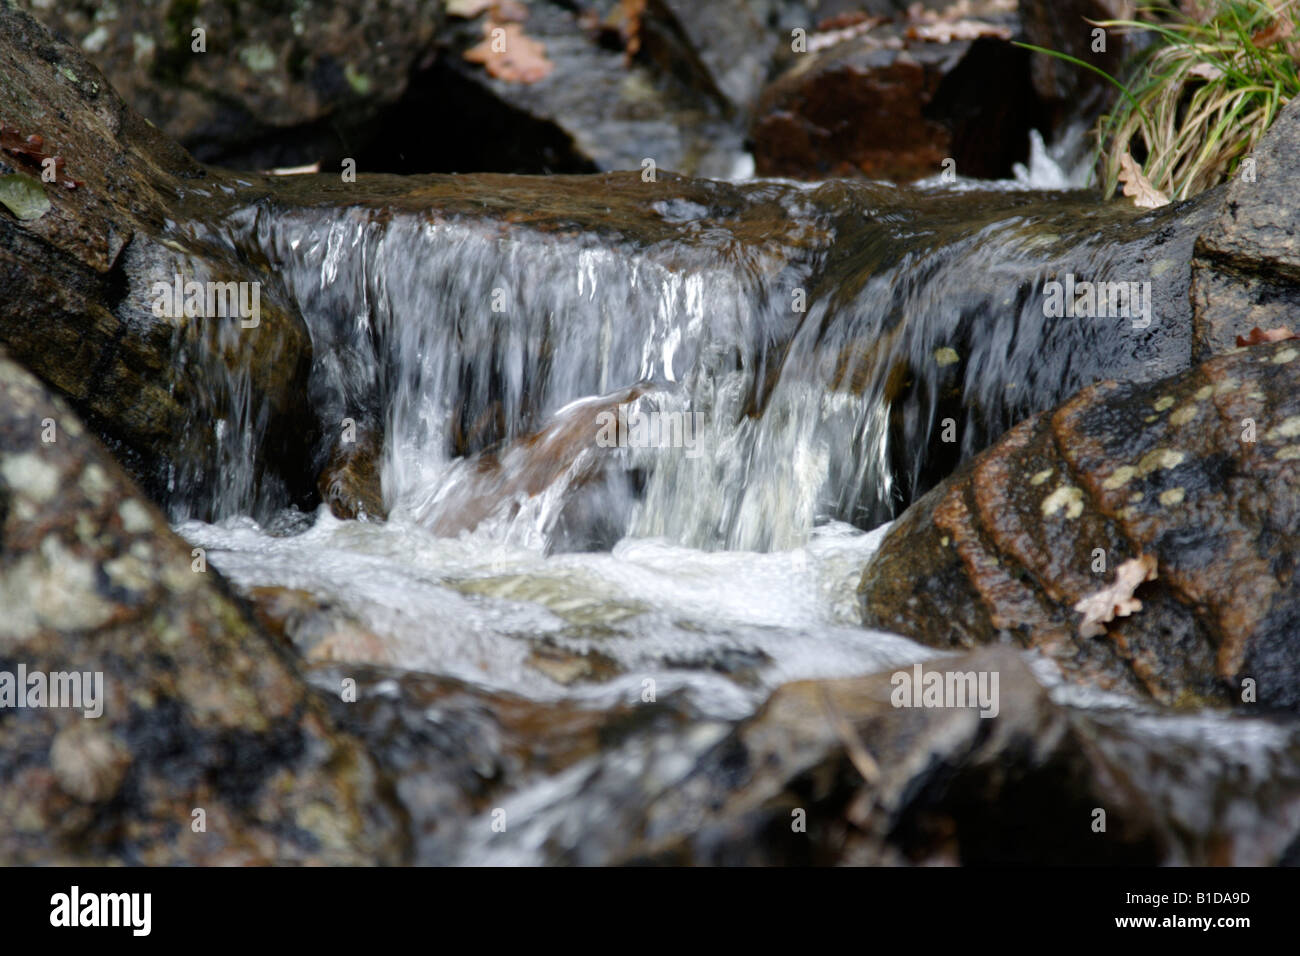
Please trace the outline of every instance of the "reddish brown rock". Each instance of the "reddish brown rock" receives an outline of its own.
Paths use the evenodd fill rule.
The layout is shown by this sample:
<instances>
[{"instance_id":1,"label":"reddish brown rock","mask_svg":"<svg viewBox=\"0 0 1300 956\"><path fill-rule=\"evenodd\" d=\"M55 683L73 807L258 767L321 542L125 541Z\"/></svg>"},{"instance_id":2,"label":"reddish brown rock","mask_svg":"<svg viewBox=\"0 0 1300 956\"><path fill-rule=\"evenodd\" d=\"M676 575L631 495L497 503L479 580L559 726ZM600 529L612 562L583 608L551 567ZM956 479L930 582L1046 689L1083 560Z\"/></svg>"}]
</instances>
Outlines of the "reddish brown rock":
<instances>
[{"instance_id":1,"label":"reddish brown rock","mask_svg":"<svg viewBox=\"0 0 1300 956\"><path fill-rule=\"evenodd\" d=\"M913 506L898 522L864 572L861 590L864 623L900 632L939 648L965 647L1006 639L1050 655L1072 678L1104 686L1140 688L1164 703L1242 702L1246 678L1255 682L1260 703L1292 709L1300 707L1300 577L1300 394L1300 351L1292 341L1240 349L1173 378L1141 386L1104 383L1088 388L1056 410L1027 419ZM1144 554L1157 559L1157 579L1137 587L1142 610L1107 624L1105 637L1082 637L1076 603L1110 583L1120 562Z\"/></svg>"}]
</instances>

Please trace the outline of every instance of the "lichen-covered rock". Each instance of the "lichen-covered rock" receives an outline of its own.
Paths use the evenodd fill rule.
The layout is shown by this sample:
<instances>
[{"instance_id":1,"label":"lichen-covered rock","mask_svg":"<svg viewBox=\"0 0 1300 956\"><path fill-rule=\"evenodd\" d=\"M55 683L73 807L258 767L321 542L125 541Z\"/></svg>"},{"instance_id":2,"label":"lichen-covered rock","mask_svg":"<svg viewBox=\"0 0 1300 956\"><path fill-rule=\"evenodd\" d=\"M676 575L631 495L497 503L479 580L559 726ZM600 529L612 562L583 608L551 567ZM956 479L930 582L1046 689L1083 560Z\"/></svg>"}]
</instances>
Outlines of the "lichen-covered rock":
<instances>
[{"instance_id":1,"label":"lichen-covered rock","mask_svg":"<svg viewBox=\"0 0 1300 956\"><path fill-rule=\"evenodd\" d=\"M1300 581L1298 577L1300 474L1300 348L1292 341L1235 351L1173 378L1144 385L1104 383L1086 389L1060 407L1025 421L919 501L894 526L862 576L863 623L908 635L932 646L957 649L1005 639L1040 650L1077 681L1144 690L1165 704L1251 702L1294 710L1300 707ZM1104 637L1083 637L1076 603L1110 583L1122 561L1146 555L1156 559L1156 579L1136 587L1142 609L1107 624Z\"/></svg>"},{"instance_id":2,"label":"lichen-covered rock","mask_svg":"<svg viewBox=\"0 0 1300 956\"><path fill-rule=\"evenodd\" d=\"M170 532L161 513L143 497L69 408L51 397L37 380L0 354L0 737L0 859L9 864L124 862L147 864L391 863L401 861L403 823L376 768L357 740L336 730L325 709L197 551Z\"/></svg>"},{"instance_id":3,"label":"lichen-covered rock","mask_svg":"<svg viewBox=\"0 0 1300 956\"><path fill-rule=\"evenodd\" d=\"M196 512L210 511L222 494L249 508L261 494L282 500L302 496L311 476L294 473L276 480L272 465L261 488L235 487L228 466L241 460L303 461L313 431L304 394L312 347L301 317L268 277L185 223L193 217L181 207L203 201L221 188L187 154L122 103L101 74L74 49L20 11L0 5L0 92L6 136L0 154L0 175L28 174L39 178L46 166L28 146L36 136L40 153L56 159L57 181L42 184L50 209L36 219L22 219L0 209L0 343L19 361L67 397L155 500L166 500L180 487L197 498ZM204 294L189 314L155 286L175 287L176 277L201 284ZM251 308L236 315L225 295L228 282L247 283L237 290Z\"/></svg>"}]
</instances>

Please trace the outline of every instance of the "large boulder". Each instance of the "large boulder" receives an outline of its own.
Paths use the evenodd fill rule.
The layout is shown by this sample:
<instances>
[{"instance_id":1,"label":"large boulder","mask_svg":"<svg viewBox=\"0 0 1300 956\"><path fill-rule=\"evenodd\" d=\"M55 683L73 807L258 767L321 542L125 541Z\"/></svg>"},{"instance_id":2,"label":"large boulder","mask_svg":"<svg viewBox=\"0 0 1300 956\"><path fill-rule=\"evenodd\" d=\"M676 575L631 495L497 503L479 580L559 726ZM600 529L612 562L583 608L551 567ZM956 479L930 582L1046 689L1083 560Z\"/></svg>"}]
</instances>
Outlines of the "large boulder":
<instances>
[{"instance_id":1,"label":"large boulder","mask_svg":"<svg viewBox=\"0 0 1300 956\"><path fill-rule=\"evenodd\" d=\"M0 101L4 104L0 175L35 203L26 212L0 208L0 341L14 357L66 396L157 501L168 500L179 487L195 498L176 506L202 513L229 508L281 502L310 491L296 475L277 484L273 468L261 473L270 458L294 459L311 440L304 394L312 347L301 317L267 275L185 224L193 218L182 206L204 204L217 189L200 165L123 103L94 66L22 12L0 6L0 53L8 65L0 77ZM210 289L243 282L250 316L205 299L194 315L174 309L174 297L155 294L156 283L174 288L176 275ZM40 180L47 169L54 181Z\"/></svg>"},{"instance_id":2,"label":"large boulder","mask_svg":"<svg viewBox=\"0 0 1300 956\"><path fill-rule=\"evenodd\" d=\"M904 634L935 647L958 648L1006 640L1042 652L1076 681L1145 692L1167 705L1248 702L1300 710L1300 581L1298 574L1300 475L1300 343L1286 341L1234 351L1170 379L1146 384L1104 383L1089 387L1052 412L1032 416L910 508L890 531L862 576L863 623ZM1075 605L1100 592L1102 606L1119 605L1119 617L1088 620Z\"/></svg>"},{"instance_id":3,"label":"large boulder","mask_svg":"<svg viewBox=\"0 0 1300 956\"><path fill-rule=\"evenodd\" d=\"M144 864L394 863L403 860L403 821L378 771L358 740L336 730L325 708L197 551L170 532L162 514L148 502L70 409L0 353L0 644L0 859L9 864L133 862Z\"/></svg>"}]
</instances>

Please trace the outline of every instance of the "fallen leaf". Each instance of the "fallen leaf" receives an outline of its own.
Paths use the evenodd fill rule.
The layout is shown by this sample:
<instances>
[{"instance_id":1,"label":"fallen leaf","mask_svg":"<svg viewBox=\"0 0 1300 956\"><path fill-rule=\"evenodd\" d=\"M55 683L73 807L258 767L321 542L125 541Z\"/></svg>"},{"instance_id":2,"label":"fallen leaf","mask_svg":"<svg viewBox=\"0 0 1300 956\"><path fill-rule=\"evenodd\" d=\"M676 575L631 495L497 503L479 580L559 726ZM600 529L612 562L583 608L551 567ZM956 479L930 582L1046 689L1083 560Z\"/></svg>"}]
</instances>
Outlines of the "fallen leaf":
<instances>
[{"instance_id":1,"label":"fallen leaf","mask_svg":"<svg viewBox=\"0 0 1300 956\"><path fill-rule=\"evenodd\" d=\"M19 220L32 220L40 218L50 209L50 202L40 181L24 173L14 173L0 176L0 205L6 206Z\"/></svg>"},{"instance_id":2,"label":"fallen leaf","mask_svg":"<svg viewBox=\"0 0 1300 956\"><path fill-rule=\"evenodd\" d=\"M1123 195L1132 197L1135 205L1141 208L1158 208L1170 203L1170 199L1147 179L1129 153L1125 152L1121 157L1119 179L1123 186Z\"/></svg>"},{"instance_id":3,"label":"fallen leaf","mask_svg":"<svg viewBox=\"0 0 1300 956\"><path fill-rule=\"evenodd\" d=\"M641 45L641 28L647 0L620 0L619 8L611 15L616 16L619 33L625 49L625 64L630 65L632 58L639 52Z\"/></svg>"},{"instance_id":4,"label":"fallen leaf","mask_svg":"<svg viewBox=\"0 0 1300 956\"><path fill-rule=\"evenodd\" d=\"M463 58L469 62L483 64L490 75L503 81L530 84L545 78L554 70L554 64L545 57L545 45L527 36L520 25L516 23L500 24L489 19L484 25L485 40L464 53ZM503 31L499 37L494 35L498 30Z\"/></svg>"},{"instance_id":5,"label":"fallen leaf","mask_svg":"<svg viewBox=\"0 0 1300 956\"><path fill-rule=\"evenodd\" d=\"M1262 330L1255 326L1247 336L1237 335L1236 340L1237 347L1243 347L1298 338L1300 337L1285 327L1280 327L1268 330Z\"/></svg>"},{"instance_id":6,"label":"fallen leaf","mask_svg":"<svg viewBox=\"0 0 1300 956\"><path fill-rule=\"evenodd\" d=\"M1142 609L1141 601L1133 597L1134 591L1143 582L1157 578L1157 561L1154 556L1142 555L1119 564L1113 583L1082 599L1074 605L1073 610L1084 615L1079 628L1079 635L1084 638L1102 636L1107 632L1103 625L1118 616L1126 617Z\"/></svg>"},{"instance_id":7,"label":"fallen leaf","mask_svg":"<svg viewBox=\"0 0 1300 956\"><path fill-rule=\"evenodd\" d=\"M817 23L815 28L816 32L828 32L855 26L874 19L864 11L858 10L842 13L824 18Z\"/></svg>"},{"instance_id":8,"label":"fallen leaf","mask_svg":"<svg viewBox=\"0 0 1300 956\"><path fill-rule=\"evenodd\" d=\"M1265 49L1292 36L1295 31L1295 21L1288 15L1277 16L1271 24L1252 35L1251 42L1257 49Z\"/></svg>"}]
</instances>

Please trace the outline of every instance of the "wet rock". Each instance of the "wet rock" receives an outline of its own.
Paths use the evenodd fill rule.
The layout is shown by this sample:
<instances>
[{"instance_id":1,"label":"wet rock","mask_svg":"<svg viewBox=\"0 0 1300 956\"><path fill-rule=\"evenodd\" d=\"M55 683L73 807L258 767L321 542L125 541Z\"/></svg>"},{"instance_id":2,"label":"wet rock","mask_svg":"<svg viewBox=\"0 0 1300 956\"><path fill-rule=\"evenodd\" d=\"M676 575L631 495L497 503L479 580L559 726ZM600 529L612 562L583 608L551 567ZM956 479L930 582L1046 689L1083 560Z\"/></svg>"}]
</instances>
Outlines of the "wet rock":
<instances>
[{"instance_id":1,"label":"wet rock","mask_svg":"<svg viewBox=\"0 0 1300 956\"><path fill-rule=\"evenodd\" d=\"M342 519L383 520L387 515L383 499L381 480L382 432L374 428L361 428L339 438L318 480L318 489L322 501L329 506L335 517Z\"/></svg>"},{"instance_id":2,"label":"wet rock","mask_svg":"<svg viewBox=\"0 0 1300 956\"><path fill-rule=\"evenodd\" d=\"M1201 234L1197 244L1192 293L1198 356L1205 357L1234 347L1237 336L1247 336L1253 327L1300 329L1294 316L1300 304L1300 245L1294 231L1296 205L1293 197L1295 184L1300 181L1300 104L1288 104L1231 183L1218 192L1217 216Z\"/></svg>"},{"instance_id":3,"label":"wet rock","mask_svg":"<svg viewBox=\"0 0 1300 956\"><path fill-rule=\"evenodd\" d=\"M6 6L0 10L0 54L10 66L0 77L1 120L23 141L37 136L61 173L60 182L43 184L51 208L37 219L22 220L0 210L0 292L6 305L0 320L0 340L12 355L65 395L156 500L167 500L178 486L196 495L195 512L210 513L223 495L247 507L262 494L279 502L311 493L301 475L276 476L274 465L241 485L231 472L239 461L304 458L313 427L304 399L311 345L300 316L270 278L201 235L180 228L182 202L210 196L204 169L120 100L101 74L76 51L22 13ZM175 297L157 294L156 283L172 288L178 275L206 292L191 314L175 310ZM0 174L25 173L39 177L43 168L28 151L0 149ZM236 314L227 295L229 282L242 283L249 315Z\"/></svg>"},{"instance_id":4,"label":"wet rock","mask_svg":"<svg viewBox=\"0 0 1300 956\"><path fill-rule=\"evenodd\" d=\"M29 0L22 4L49 27L69 38L95 63L127 103L204 162L244 169L296 166L326 159L333 167L359 139L390 134L378 128L384 108L399 100L419 66L431 57L443 10L438 0L382 0L353 8L310 2L290 5L209 0L161 3L120 0L107 7L96 3L52 4ZM203 29L201 50L194 30Z\"/></svg>"},{"instance_id":5,"label":"wet rock","mask_svg":"<svg viewBox=\"0 0 1300 956\"><path fill-rule=\"evenodd\" d=\"M634 821L620 821L645 839L629 856L636 861L725 864L853 863L858 865L1019 863L1204 864L1277 864L1297 834L1292 812L1300 766L1300 740L1292 726L1244 720L1231 741L1206 744L1205 727L1195 718L1156 717L1134 722L1129 712L1083 711L1055 704L1014 653L1002 648L925 663L922 675L997 675L997 716L984 717L976 706L898 707L899 671L861 679L790 684L777 691L760 712L723 738L691 773L660 792Z\"/></svg>"},{"instance_id":6,"label":"wet rock","mask_svg":"<svg viewBox=\"0 0 1300 956\"><path fill-rule=\"evenodd\" d=\"M493 828L492 813L513 793L562 776L582 764L599 763L605 753L649 730L682 727L689 716L665 705L635 703L599 708L564 702L544 703L492 691L446 677L348 665L321 665L311 675L342 727L366 740L369 751L395 782L396 793L412 823L414 863L439 866L476 857L460 855L468 842L497 839L498 845L514 843L510 831L524 821L506 816L506 833ZM356 681L356 700L345 702L338 691L344 680ZM559 846L549 860L564 862Z\"/></svg>"},{"instance_id":7,"label":"wet rock","mask_svg":"<svg viewBox=\"0 0 1300 956\"><path fill-rule=\"evenodd\" d=\"M864 624L901 633L935 647L959 648L1003 640L1040 650L1074 680L1106 687L1141 690L1167 705L1232 704L1300 709L1300 652L1294 623L1300 615L1295 504L1300 473L1300 405L1295 388L1300 350L1284 341L1235 351L1179 376L1144 385L1105 383L1090 387L1057 409L1028 419L914 505L893 527L863 575L860 590ZM1105 625L1105 637L1082 637L1076 603L1110 583L1120 562L1145 555L1156 559L1157 578L1136 588L1141 610Z\"/></svg>"},{"instance_id":8,"label":"wet rock","mask_svg":"<svg viewBox=\"0 0 1300 956\"><path fill-rule=\"evenodd\" d=\"M403 822L372 762L359 742L334 728L325 710L196 551L176 536L70 409L6 357L0 356L0 652L0 857L12 864L133 862L147 865L261 863L368 863L401 861Z\"/></svg>"},{"instance_id":9,"label":"wet rock","mask_svg":"<svg viewBox=\"0 0 1300 956\"><path fill-rule=\"evenodd\" d=\"M954 172L965 176L991 178L1010 176L1013 163L1027 159L1030 129L1044 127L1045 112L1029 91L1029 54L1008 42L1018 29L1014 14L995 13L980 22L987 34L973 39L957 38L942 42L942 32L918 37L917 30L940 30L944 22L866 21L855 26L811 35L807 51L795 53L787 70L763 91L751 132L758 174L808 179L850 176L909 181L940 173L951 158Z\"/></svg>"},{"instance_id":10,"label":"wet rock","mask_svg":"<svg viewBox=\"0 0 1300 956\"><path fill-rule=\"evenodd\" d=\"M546 743L549 765L511 763L507 725L487 721L465 689L455 710L439 701L419 723L420 696L410 678L390 682L388 698L352 710L356 733L403 743L386 749L388 763L414 768L407 804L415 821L443 814L423 859L507 863L734 865L848 864L869 865L985 863L1276 864L1296 837L1296 785L1300 778L1300 738L1292 725L1242 718L1231 737L1210 736L1203 718L1073 708L1054 701L1014 651L998 648L859 679L792 683L778 689L754 716L733 723L698 717L677 698L627 705L599 714L533 706L521 713L570 727L570 746L561 757ZM950 699L948 706L897 706L900 674L912 681L919 672L922 680L984 674L987 709ZM472 800L422 785L430 752L457 766L473 753L501 755L456 779ZM605 718L599 751L580 745Z\"/></svg>"}]
</instances>

